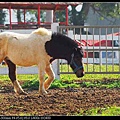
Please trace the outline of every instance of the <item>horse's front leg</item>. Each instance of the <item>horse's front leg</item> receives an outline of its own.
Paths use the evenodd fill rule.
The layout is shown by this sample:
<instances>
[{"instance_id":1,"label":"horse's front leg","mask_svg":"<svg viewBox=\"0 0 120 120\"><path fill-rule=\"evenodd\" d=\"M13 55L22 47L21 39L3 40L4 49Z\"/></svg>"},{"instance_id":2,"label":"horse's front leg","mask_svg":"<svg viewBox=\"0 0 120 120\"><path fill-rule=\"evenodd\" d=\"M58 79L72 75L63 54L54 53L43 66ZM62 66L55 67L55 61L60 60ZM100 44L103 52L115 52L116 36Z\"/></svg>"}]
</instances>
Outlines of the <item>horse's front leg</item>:
<instances>
[{"instance_id":1,"label":"horse's front leg","mask_svg":"<svg viewBox=\"0 0 120 120\"><path fill-rule=\"evenodd\" d=\"M15 93L18 94L26 95L27 93L23 91L23 90L19 83L16 79L16 65L11 61L7 58L6 58L3 60L7 63L9 70L9 77L13 84Z\"/></svg>"},{"instance_id":2,"label":"horse's front leg","mask_svg":"<svg viewBox=\"0 0 120 120\"><path fill-rule=\"evenodd\" d=\"M45 69L48 76L48 79L45 81L44 86L45 90L47 90L49 88L55 77L54 73L52 69L51 65L46 66L46 69Z\"/></svg>"},{"instance_id":3,"label":"horse's front leg","mask_svg":"<svg viewBox=\"0 0 120 120\"><path fill-rule=\"evenodd\" d=\"M44 87L44 83L45 79L44 81L45 71L45 64L43 63L42 65L42 63L38 65L38 70L39 74L38 72L39 80L39 93L40 95L47 94L47 92Z\"/></svg>"}]
</instances>

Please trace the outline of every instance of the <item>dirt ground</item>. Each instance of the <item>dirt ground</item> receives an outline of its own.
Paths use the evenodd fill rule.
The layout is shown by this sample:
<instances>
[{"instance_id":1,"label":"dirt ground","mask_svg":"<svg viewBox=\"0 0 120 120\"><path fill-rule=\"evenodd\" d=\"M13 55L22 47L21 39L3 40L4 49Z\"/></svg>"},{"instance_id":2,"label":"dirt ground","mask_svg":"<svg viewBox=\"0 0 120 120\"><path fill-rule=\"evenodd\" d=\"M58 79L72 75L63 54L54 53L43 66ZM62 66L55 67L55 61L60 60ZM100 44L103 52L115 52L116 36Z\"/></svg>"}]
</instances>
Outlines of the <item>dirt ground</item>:
<instances>
[{"instance_id":1,"label":"dirt ground","mask_svg":"<svg viewBox=\"0 0 120 120\"><path fill-rule=\"evenodd\" d=\"M110 105L120 106L120 89L116 88L112 89L102 88L85 88L87 87L81 88L67 88L57 89L59 88L53 89L49 89L48 91L48 95L44 97L38 97L38 90L32 90L30 91L26 90L28 93L28 95L24 95L18 96L14 93L12 84L6 85L2 84L2 82L0 82L0 85L2 85L2 87L0 87L0 115L7 115L11 116L24 115L42 115L56 116L61 115L59 116L68 115L73 115L81 112L80 111L80 110L84 110L85 111L92 108L101 107L112 106ZM83 114L84 116L84 111Z\"/></svg>"}]
</instances>

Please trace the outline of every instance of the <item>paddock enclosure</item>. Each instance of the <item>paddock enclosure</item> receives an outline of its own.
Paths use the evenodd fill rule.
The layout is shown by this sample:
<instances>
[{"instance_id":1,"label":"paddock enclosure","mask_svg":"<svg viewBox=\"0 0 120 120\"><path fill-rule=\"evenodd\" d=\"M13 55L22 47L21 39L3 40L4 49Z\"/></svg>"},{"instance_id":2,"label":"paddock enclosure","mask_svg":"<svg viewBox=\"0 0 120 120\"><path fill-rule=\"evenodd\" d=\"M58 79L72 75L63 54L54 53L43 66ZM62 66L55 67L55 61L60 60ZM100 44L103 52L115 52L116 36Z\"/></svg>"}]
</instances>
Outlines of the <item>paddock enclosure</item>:
<instances>
[{"instance_id":1,"label":"paddock enclosure","mask_svg":"<svg viewBox=\"0 0 120 120\"><path fill-rule=\"evenodd\" d=\"M85 73L88 74L120 74L120 26L58 26L58 31L64 34L66 34L70 37L75 40L79 40L82 44L79 43L79 45L83 47L85 51L83 61L85 69ZM64 60L58 60L58 74L73 74L73 73L69 67L69 65L67 70L63 68L65 67L66 61ZM82 33L82 29L83 29L87 32L86 33ZM102 66L105 66L105 68L103 71ZM78 33L75 32L78 31Z\"/></svg>"},{"instance_id":2,"label":"paddock enclosure","mask_svg":"<svg viewBox=\"0 0 120 120\"><path fill-rule=\"evenodd\" d=\"M14 115L12 116L20 115L24 116L30 115L34 116L35 115L51 116L64 115L62 116L69 115L67 116L76 114L81 113L80 115L87 115L87 111L95 108L99 108L96 114L100 115L101 111L106 109L112 106L120 106L120 91L119 87L113 88L97 87L85 87L85 82L90 82L90 80L81 80L75 81L79 88L58 88L50 89L47 96L42 98L42 97L38 98L37 91L34 83L34 88L30 89L28 96L17 96L14 94L13 87L9 82L10 81L2 80L0 82L1 86L0 91L1 98L0 96L1 103L0 101L0 115ZM85 55L83 59L85 70L85 74L120 74L120 39L119 34L120 30L120 26L64 26L58 26L57 31L67 35L74 39L82 42L82 44L78 43L85 49ZM57 59L55 67L58 75L65 74L73 74L70 68L67 64L65 60ZM28 67L23 67L17 66L17 74L32 74L30 75L37 74L38 70L36 66ZM94 86L97 83L104 83L103 85L109 84L115 82L118 86L119 80L109 79L103 79L101 82L101 80L93 82ZM8 69L6 65L0 64L0 75L8 74ZM23 33L27 34L33 30L14 30L14 32ZM82 28L87 29L91 32L91 36L86 32L83 36L82 32ZM20 84L27 83L29 86L29 82L23 82L21 76ZM75 31L78 27L80 34L76 35ZM102 68L103 64L106 68L104 71ZM27 78L27 81L30 81L30 78ZM59 81L58 79L54 81ZM34 78L34 80L36 79L38 78ZM110 113L109 111L106 112ZM4 83L7 82L7 84ZM69 82L66 83L69 84Z\"/></svg>"},{"instance_id":3,"label":"paddock enclosure","mask_svg":"<svg viewBox=\"0 0 120 120\"><path fill-rule=\"evenodd\" d=\"M57 31L70 37L75 40L77 40L81 42L80 46L81 46L84 48L85 52L83 60L84 65L86 74L119 74L120 72L120 26L57 26ZM58 75L63 74L73 74L73 73L70 67L68 66L66 61L64 60L59 59L56 63L58 65L54 66L58 68L56 70ZM30 67L20 67L18 66L17 70L17 74L37 74L37 70L38 70L36 66ZM0 68L0 74L7 74L8 72L7 66L3 66L1 63ZM32 30L12 30L15 32L20 33L24 33L26 34L32 32ZM83 28L86 32L87 33L82 34L82 30ZM76 30L80 31L79 32L79 34L77 33L76 35ZM105 66L106 70L105 68L103 71L102 66ZM67 69L64 69L64 66L67 66ZM109 67L109 71L108 69Z\"/></svg>"}]
</instances>

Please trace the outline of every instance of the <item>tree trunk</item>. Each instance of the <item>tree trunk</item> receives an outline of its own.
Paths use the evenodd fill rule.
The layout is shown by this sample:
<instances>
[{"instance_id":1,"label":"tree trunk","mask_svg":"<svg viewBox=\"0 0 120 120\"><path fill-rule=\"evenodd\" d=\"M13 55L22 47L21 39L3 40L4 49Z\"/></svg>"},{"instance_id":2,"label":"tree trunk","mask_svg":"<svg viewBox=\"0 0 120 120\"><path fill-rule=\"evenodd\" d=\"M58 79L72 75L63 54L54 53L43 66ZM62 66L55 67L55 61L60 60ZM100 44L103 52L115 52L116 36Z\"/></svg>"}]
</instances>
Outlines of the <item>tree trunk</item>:
<instances>
[{"instance_id":1,"label":"tree trunk","mask_svg":"<svg viewBox=\"0 0 120 120\"><path fill-rule=\"evenodd\" d=\"M89 7L90 3L83 3L83 5L81 11L79 12L76 11L75 6L72 6L72 17L73 15L72 19L73 25L75 25L84 26L84 22L89 11ZM76 34L80 34L80 30L78 27L75 31ZM81 30L82 35L83 34L85 34L85 32L83 28Z\"/></svg>"},{"instance_id":2,"label":"tree trunk","mask_svg":"<svg viewBox=\"0 0 120 120\"><path fill-rule=\"evenodd\" d=\"M21 22L21 13L19 8L17 11L17 21L20 22Z\"/></svg>"},{"instance_id":3,"label":"tree trunk","mask_svg":"<svg viewBox=\"0 0 120 120\"><path fill-rule=\"evenodd\" d=\"M4 24L6 15L6 14L1 8L0 13L0 24Z\"/></svg>"}]
</instances>

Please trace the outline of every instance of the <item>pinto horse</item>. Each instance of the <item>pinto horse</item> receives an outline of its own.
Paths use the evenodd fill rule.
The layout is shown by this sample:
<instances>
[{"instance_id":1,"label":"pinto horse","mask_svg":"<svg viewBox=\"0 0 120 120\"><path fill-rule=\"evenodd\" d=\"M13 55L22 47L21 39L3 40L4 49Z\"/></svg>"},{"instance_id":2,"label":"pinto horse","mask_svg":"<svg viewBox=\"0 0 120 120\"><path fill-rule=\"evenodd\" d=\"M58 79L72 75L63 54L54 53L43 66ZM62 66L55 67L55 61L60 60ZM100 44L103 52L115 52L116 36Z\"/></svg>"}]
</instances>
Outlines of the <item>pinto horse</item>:
<instances>
[{"instance_id":1,"label":"pinto horse","mask_svg":"<svg viewBox=\"0 0 120 120\"><path fill-rule=\"evenodd\" d=\"M39 86L39 93L40 95L45 94L47 94L47 89L49 88L55 77L54 73L51 67L51 63L56 59L63 59L67 60L72 69L78 78L79 77L83 77L84 75L84 70L82 60L83 55L83 51L82 47L79 47L77 43L73 40L65 35L64 35L60 33L50 31L44 28L38 28L31 33L29 34L22 34L11 32L4 32L0 33L0 62L4 61L3 60L7 63L9 71L9 77L12 82L14 89L15 93L19 95L20 94L27 94L22 88L17 79L16 78L16 65L21 66L27 67L28 66L36 65L38 66ZM44 77L45 73L48 75L48 79L44 81Z\"/></svg>"}]
</instances>

